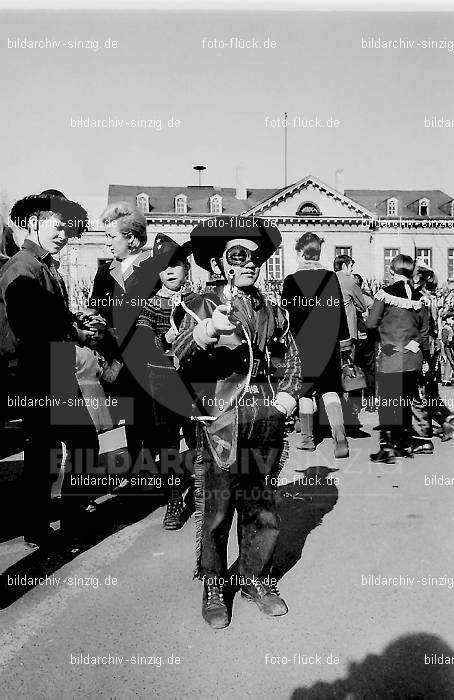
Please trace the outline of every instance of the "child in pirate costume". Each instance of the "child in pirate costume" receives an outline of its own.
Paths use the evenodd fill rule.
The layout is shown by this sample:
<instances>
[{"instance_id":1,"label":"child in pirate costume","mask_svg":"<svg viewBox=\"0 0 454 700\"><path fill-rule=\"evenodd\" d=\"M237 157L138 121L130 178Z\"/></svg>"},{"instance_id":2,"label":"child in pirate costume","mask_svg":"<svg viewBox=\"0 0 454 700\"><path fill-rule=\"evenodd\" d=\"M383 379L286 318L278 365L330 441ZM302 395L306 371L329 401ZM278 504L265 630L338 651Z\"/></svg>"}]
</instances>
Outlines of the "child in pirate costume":
<instances>
[{"instance_id":1,"label":"child in pirate costume","mask_svg":"<svg viewBox=\"0 0 454 700\"><path fill-rule=\"evenodd\" d=\"M192 252L197 265L224 277L215 292L199 296L184 319L174 345L177 368L194 395L198 450L195 466L196 490L197 561L195 576L205 581L201 614L212 628L226 627L231 619L224 598L227 570L227 544L235 508L238 513L239 560L237 582L229 578L229 584L241 586L243 596L255 602L263 613L272 616L286 614L287 608L270 576L271 561L279 530L279 522L275 502L275 486L284 446L286 417L295 409L302 389L301 364L295 343L289 332L287 318L282 309L265 298L255 286L261 266L281 243L281 235L276 227L247 216L229 217L222 216L199 224L191 233ZM282 359L275 393L272 381L274 371L271 360L279 347Z\"/></svg>"},{"instance_id":2,"label":"child in pirate costume","mask_svg":"<svg viewBox=\"0 0 454 700\"><path fill-rule=\"evenodd\" d=\"M417 395L419 379L424 359L429 360L429 329L428 316L423 307L420 293L411 286L414 269L414 259L405 255L398 255L391 261L390 272L394 279L393 283L377 292L366 322L367 329L376 331L379 337L379 349L377 363L377 381L379 404L380 434L380 450L370 456L371 461L393 464L396 457L412 457L413 444L412 435L412 403Z\"/></svg>"},{"instance_id":3,"label":"child in pirate costume","mask_svg":"<svg viewBox=\"0 0 454 700\"><path fill-rule=\"evenodd\" d=\"M195 449L195 429L189 418L192 406L191 397L174 368L172 345L184 316L186 307L196 296L186 284L190 244L186 243L180 246L165 234L157 234L153 249L153 261L160 281L153 296L148 299L138 318L131 347L141 354L144 374L142 386L146 389L150 397L144 409L149 427L144 443L147 456L154 460L159 456L160 464L159 468L162 476L169 476L169 499L163 523L165 530L177 530L183 525L183 493L187 486L182 468L176 472L172 467L180 449L180 430L182 430L189 449Z\"/></svg>"}]
</instances>

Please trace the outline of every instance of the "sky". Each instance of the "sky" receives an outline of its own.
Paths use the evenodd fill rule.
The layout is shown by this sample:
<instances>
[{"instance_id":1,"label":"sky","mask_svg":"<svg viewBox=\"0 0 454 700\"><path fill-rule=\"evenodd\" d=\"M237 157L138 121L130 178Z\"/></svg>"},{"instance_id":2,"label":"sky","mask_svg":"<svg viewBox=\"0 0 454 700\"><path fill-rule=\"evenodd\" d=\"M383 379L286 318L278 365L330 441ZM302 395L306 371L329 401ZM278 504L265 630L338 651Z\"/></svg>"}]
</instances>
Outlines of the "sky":
<instances>
[{"instance_id":1,"label":"sky","mask_svg":"<svg viewBox=\"0 0 454 700\"><path fill-rule=\"evenodd\" d=\"M98 215L107 202L108 183L145 186L197 184L195 164L205 164L204 184L234 188L236 166L243 165L247 187L279 188L284 185L284 129L276 124L288 112L288 184L311 174L333 186L335 169L343 169L346 189L440 189L454 197L454 127L427 127L428 120L454 120L452 81L454 65L454 13L211 11L133 11L4 11L0 12L0 86L3 106L0 112L0 187L6 188L10 200L48 188L56 188L85 205L92 217ZM15 48L17 41L47 40L61 43L53 48ZM111 119L118 127L76 127L78 119ZM368 48L371 41L402 41L402 48ZM241 48L242 40L261 42L258 48ZM84 47L72 48L68 42L81 41ZM227 43L224 48L212 48L214 41ZM267 40L276 44L268 49L261 44ZM302 126L315 119L318 126ZM422 42L437 42L431 49Z\"/></svg>"}]
</instances>

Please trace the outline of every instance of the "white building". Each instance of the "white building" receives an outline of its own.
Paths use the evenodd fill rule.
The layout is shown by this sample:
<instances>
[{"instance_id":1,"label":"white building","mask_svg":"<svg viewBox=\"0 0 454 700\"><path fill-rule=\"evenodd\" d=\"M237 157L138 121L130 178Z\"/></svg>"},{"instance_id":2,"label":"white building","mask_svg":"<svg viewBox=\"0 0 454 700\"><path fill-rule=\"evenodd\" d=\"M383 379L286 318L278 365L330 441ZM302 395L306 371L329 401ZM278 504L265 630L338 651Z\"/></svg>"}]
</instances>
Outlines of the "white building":
<instances>
[{"instance_id":1,"label":"white building","mask_svg":"<svg viewBox=\"0 0 454 700\"><path fill-rule=\"evenodd\" d=\"M406 190L342 190L340 171L336 172L336 189L310 175L287 187L278 190L245 188L238 171L236 188L216 188L211 186L159 187L109 185L108 202L127 200L138 206L147 217L149 241L146 247L151 247L157 233L164 232L181 243L187 240L192 229L199 221L218 215L254 214L275 223L282 233L283 245L268 262L264 271L266 278L280 280L296 269L295 241L304 233L310 231L324 238L323 263L331 269L335 255L347 254L355 258L355 270L366 279L384 280L391 258L400 253L423 257L435 270L441 284L454 285L454 199L439 190L422 191ZM104 246L103 232L95 231L86 234L81 241L72 242L62 260L62 272L66 273L71 289L89 288L98 265L110 257ZM192 263L192 277L193 281L206 279L208 274Z\"/></svg>"}]
</instances>

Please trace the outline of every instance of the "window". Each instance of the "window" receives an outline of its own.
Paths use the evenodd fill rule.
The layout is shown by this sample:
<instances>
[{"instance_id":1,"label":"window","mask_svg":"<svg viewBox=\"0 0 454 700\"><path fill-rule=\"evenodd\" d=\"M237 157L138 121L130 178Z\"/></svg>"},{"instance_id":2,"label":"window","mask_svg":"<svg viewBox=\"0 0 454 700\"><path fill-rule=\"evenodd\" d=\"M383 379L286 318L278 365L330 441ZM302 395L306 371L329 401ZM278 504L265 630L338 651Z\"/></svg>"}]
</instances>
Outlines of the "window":
<instances>
[{"instance_id":1,"label":"window","mask_svg":"<svg viewBox=\"0 0 454 700\"><path fill-rule=\"evenodd\" d=\"M449 248L448 251L448 267L447 276L448 280L453 281L454 279L454 248Z\"/></svg>"},{"instance_id":2,"label":"window","mask_svg":"<svg viewBox=\"0 0 454 700\"><path fill-rule=\"evenodd\" d=\"M222 197L219 195L214 195L210 197L210 213L213 214L222 214Z\"/></svg>"},{"instance_id":3,"label":"window","mask_svg":"<svg viewBox=\"0 0 454 700\"><path fill-rule=\"evenodd\" d=\"M317 205L311 202L304 202L299 208L296 215L305 216L320 216L320 211Z\"/></svg>"},{"instance_id":4,"label":"window","mask_svg":"<svg viewBox=\"0 0 454 700\"><path fill-rule=\"evenodd\" d=\"M346 255L350 257L352 257L352 247L350 246L335 246L335 257L336 257L340 255Z\"/></svg>"},{"instance_id":5,"label":"window","mask_svg":"<svg viewBox=\"0 0 454 700\"><path fill-rule=\"evenodd\" d=\"M387 280L389 279L389 267L391 262L396 256L400 254L400 248L384 248L384 279Z\"/></svg>"},{"instance_id":6,"label":"window","mask_svg":"<svg viewBox=\"0 0 454 700\"><path fill-rule=\"evenodd\" d=\"M149 211L149 197L146 193L142 193L136 196L136 204L138 208L139 209L144 213L148 213Z\"/></svg>"},{"instance_id":7,"label":"window","mask_svg":"<svg viewBox=\"0 0 454 700\"><path fill-rule=\"evenodd\" d=\"M266 276L267 280L283 280L283 250L282 245L268 260L266 264Z\"/></svg>"},{"instance_id":8,"label":"window","mask_svg":"<svg viewBox=\"0 0 454 700\"><path fill-rule=\"evenodd\" d=\"M430 268L432 268L432 249L430 248L415 248L415 258L419 258Z\"/></svg>"},{"instance_id":9,"label":"window","mask_svg":"<svg viewBox=\"0 0 454 700\"><path fill-rule=\"evenodd\" d=\"M175 213L178 214L186 214L187 212L187 198L185 195L181 194L175 197Z\"/></svg>"},{"instance_id":10,"label":"window","mask_svg":"<svg viewBox=\"0 0 454 700\"><path fill-rule=\"evenodd\" d=\"M387 215L390 216L397 216L398 214L398 202L396 198L389 198L387 202Z\"/></svg>"},{"instance_id":11,"label":"window","mask_svg":"<svg viewBox=\"0 0 454 700\"><path fill-rule=\"evenodd\" d=\"M419 215L422 216L429 216L429 207L430 203L428 198L424 198L420 200L419 201Z\"/></svg>"}]
</instances>

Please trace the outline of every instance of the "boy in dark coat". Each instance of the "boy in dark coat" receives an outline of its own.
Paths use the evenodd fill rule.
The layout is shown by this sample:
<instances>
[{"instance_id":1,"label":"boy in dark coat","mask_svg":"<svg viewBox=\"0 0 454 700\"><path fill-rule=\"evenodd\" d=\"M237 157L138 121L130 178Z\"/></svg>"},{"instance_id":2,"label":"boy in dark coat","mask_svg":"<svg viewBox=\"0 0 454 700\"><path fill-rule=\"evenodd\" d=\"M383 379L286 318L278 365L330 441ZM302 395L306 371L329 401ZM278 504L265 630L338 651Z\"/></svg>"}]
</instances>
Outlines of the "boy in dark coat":
<instances>
[{"instance_id":1,"label":"boy in dark coat","mask_svg":"<svg viewBox=\"0 0 454 700\"><path fill-rule=\"evenodd\" d=\"M85 406L75 399L81 399L75 376L75 344L87 344L94 333L76 327L74 316L70 313L66 288L53 256L62 250L71 236L80 236L87 224L87 213L79 204L72 202L56 190L47 190L38 195L32 195L16 202L11 212L11 220L29 231L22 248L5 263L0 274L0 326L3 330L2 343L14 349L20 389L18 397L26 440L23 475L24 499L22 506L24 517L24 539L34 546L46 545L53 532L49 526L52 482L58 477L62 460L61 442L65 443L67 450L65 476L62 487L65 509L64 526L72 531L78 524L78 517L88 503L91 490L72 483L73 474L86 475L97 462L99 447L96 431Z\"/></svg>"},{"instance_id":2,"label":"boy in dark coat","mask_svg":"<svg viewBox=\"0 0 454 700\"><path fill-rule=\"evenodd\" d=\"M281 308L270 303L255 286L261 266L280 244L281 236L277 228L252 217L231 217L221 216L197 226L191 234L193 256L198 265L221 276L223 280L216 292L199 296L190 313L186 314L174 345L179 371L191 389L195 400L199 454L195 464L197 519L197 566L195 575L204 581L202 616L211 627L220 628L229 625L230 613L224 599L227 571L227 543L235 509L238 513L239 560L237 581L244 597L255 602L263 613L272 616L286 614L287 608L270 576L271 561L279 530L275 499L275 489L284 443L286 418L296 407L302 388L301 365L296 345L289 331L287 319ZM276 352L280 349L282 360L275 394L271 358Z\"/></svg>"}]
</instances>

